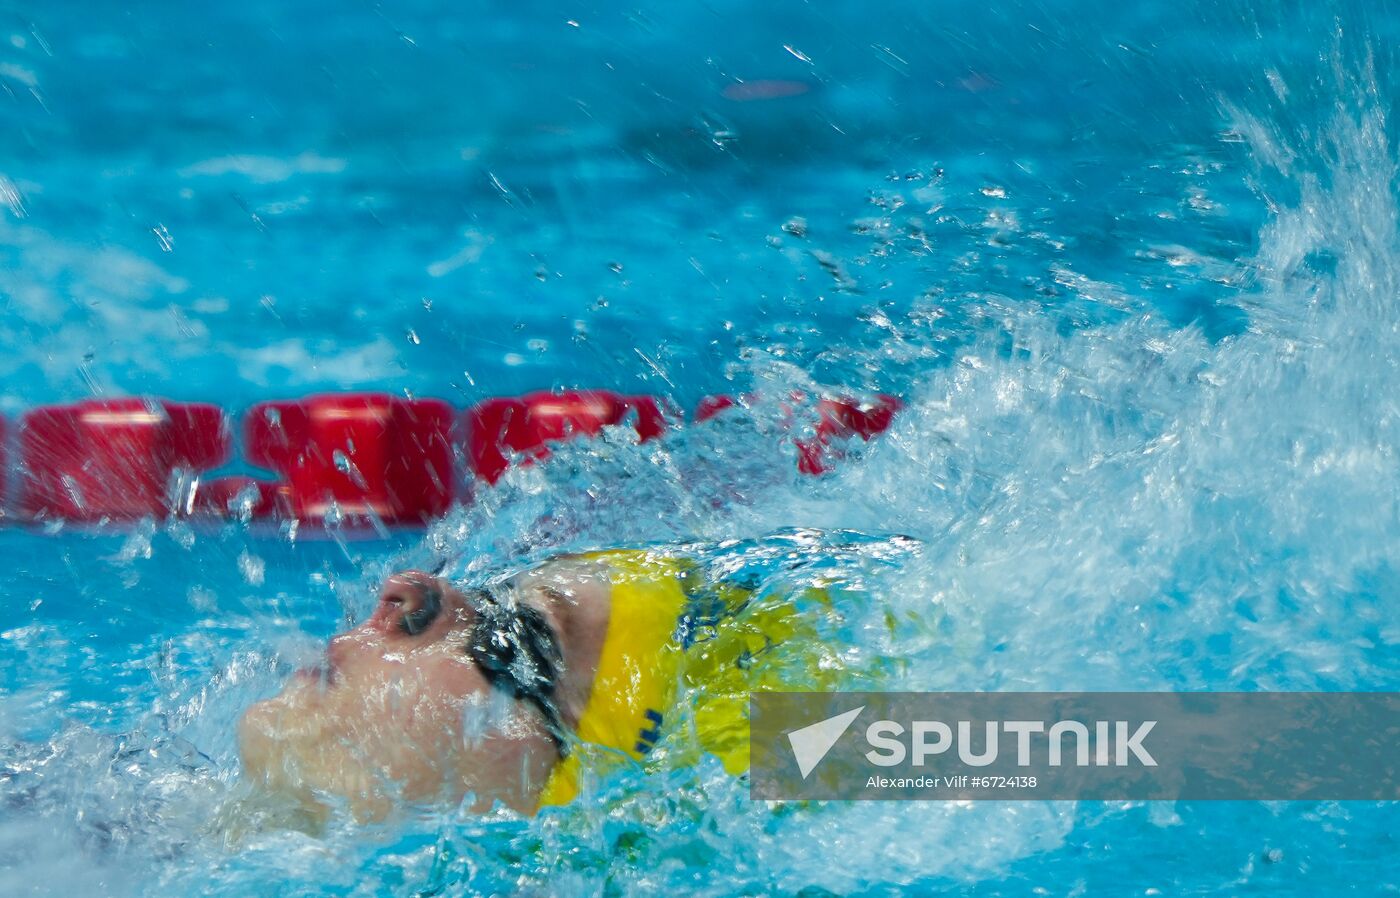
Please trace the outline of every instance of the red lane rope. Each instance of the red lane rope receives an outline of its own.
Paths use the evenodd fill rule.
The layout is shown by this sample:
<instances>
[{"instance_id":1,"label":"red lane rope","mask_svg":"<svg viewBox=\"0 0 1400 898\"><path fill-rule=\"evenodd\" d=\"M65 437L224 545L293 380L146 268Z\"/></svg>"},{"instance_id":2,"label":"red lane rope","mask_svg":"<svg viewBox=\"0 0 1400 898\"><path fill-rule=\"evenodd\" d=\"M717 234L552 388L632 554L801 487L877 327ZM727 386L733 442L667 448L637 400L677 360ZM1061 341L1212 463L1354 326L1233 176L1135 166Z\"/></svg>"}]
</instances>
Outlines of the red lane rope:
<instances>
[{"instance_id":1,"label":"red lane rope","mask_svg":"<svg viewBox=\"0 0 1400 898\"><path fill-rule=\"evenodd\" d=\"M469 478L493 485L512 467L548 457L552 444L596 435L609 426L629 425L643 442L660 436L681 417L654 397L582 389L487 399L462 413L438 399L402 399L383 393L337 393L256 404L243 415L241 444L245 461L274 472L272 481L243 476L199 477L229 461L233 451L232 420L217 406L133 397L35 408L23 415L19 437L19 478L11 506L20 521L124 522L177 515L330 522L376 522L388 526L422 524L446 513L454 501L465 501ZM825 398L817 401L810 436L796 438L799 471L813 476L829 471L841 454L840 443L856 435L866 441L889 428L902 403L893 396L878 394L867 399ZM701 400L692 418L696 423L743 408L748 397L711 396ZM458 476L458 448L463 449L468 477ZM0 420L0 464L3 460L4 422ZM797 413L783 406L791 425ZM794 405L806 398L794 393Z\"/></svg>"}]
</instances>

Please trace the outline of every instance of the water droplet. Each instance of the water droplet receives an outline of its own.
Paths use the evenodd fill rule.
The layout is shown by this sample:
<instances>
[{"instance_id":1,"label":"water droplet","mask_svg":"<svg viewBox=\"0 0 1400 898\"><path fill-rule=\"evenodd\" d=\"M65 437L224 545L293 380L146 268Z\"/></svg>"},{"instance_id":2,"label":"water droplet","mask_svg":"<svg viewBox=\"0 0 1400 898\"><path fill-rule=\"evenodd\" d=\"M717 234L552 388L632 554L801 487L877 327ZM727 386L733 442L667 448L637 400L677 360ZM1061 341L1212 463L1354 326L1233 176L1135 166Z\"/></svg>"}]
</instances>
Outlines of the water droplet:
<instances>
[{"instance_id":1,"label":"water droplet","mask_svg":"<svg viewBox=\"0 0 1400 898\"><path fill-rule=\"evenodd\" d=\"M337 470L349 477L356 486L362 489L368 489L367 482L357 467L345 453L338 449L333 452L333 462Z\"/></svg>"},{"instance_id":2,"label":"water droplet","mask_svg":"<svg viewBox=\"0 0 1400 898\"><path fill-rule=\"evenodd\" d=\"M720 129L712 132L711 136L712 142L721 147L730 142L737 140L739 136L737 131L730 129Z\"/></svg>"},{"instance_id":3,"label":"water droplet","mask_svg":"<svg viewBox=\"0 0 1400 898\"><path fill-rule=\"evenodd\" d=\"M189 589L187 593L187 599L192 607L199 611L207 613L215 611L217 607L216 594L205 587L195 586Z\"/></svg>"},{"instance_id":4,"label":"water droplet","mask_svg":"<svg viewBox=\"0 0 1400 898\"><path fill-rule=\"evenodd\" d=\"M783 49L785 50L797 59L808 64L812 64L812 61L809 57L799 50L790 45L784 44Z\"/></svg>"},{"instance_id":5,"label":"water droplet","mask_svg":"<svg viewBox=\"0 0 1400 898\"><path fill-rule=\"evenodd\" d=\"M807 220L803 217L795 216L786 221L782 226L782 230L789 235L800 238L806 237L808 230L808 225Z\"/></svg>"},{"instance_id":6,"label":"water droplet","mask_svg":"<svg viewBox=\"0 0 1400 898\"><path fill-rule=\"evenodd\" d=\"M16 185L4 176L0 174L0 204L8 207L12 215L18 219L24 219L27 214L22 197Z\"/></svg>"},{"instance_id":7,"label":"water droplet","mask_svg":"<svg viewBox=\"0 0 1400 898\"><path fill-rule=\"evenodd\" d=\"M251 554L245 549L240 555L237 562L238 569L246 582L252 586L261 586L265 582L265 560Z\"/></svg>"},{"instance_id":8,"label":"water droplet","mask_svg":"<svg viewBox=\"0 0 1400 898\"><path fill-rule=\"evenodd\" d=\"M139 559L148 560L153 557L153 540L156 530L154 522L151 518L144 518L127 537L116 557L121 563L129 565Z\"/></svg>"}]
</instances>

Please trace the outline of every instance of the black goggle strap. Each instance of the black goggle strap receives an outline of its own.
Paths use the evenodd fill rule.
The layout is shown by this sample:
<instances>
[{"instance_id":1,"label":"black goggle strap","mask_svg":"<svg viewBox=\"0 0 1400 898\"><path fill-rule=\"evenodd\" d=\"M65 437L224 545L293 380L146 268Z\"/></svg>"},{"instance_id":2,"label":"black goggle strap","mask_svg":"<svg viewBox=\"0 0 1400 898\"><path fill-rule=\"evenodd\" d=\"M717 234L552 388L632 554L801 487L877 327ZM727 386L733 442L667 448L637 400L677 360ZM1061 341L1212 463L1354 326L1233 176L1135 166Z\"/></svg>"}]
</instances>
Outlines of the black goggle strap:
<instances>
[{"instance_id":1,"label":"black goggle strap","mask_svg":"<svg viewBox=\"0 0 1400 898\"><path fill-rule=\"evenodd\" d=\"M528 702L540 711L561 758L568 755L567 731L554 697L563 660L557 637L544 616L538 609L513 601L502 601L488 589L470 589L463 592L475 606L478 619L465 649L491 685L514 698Z\"/></svg>"}]
</instances>

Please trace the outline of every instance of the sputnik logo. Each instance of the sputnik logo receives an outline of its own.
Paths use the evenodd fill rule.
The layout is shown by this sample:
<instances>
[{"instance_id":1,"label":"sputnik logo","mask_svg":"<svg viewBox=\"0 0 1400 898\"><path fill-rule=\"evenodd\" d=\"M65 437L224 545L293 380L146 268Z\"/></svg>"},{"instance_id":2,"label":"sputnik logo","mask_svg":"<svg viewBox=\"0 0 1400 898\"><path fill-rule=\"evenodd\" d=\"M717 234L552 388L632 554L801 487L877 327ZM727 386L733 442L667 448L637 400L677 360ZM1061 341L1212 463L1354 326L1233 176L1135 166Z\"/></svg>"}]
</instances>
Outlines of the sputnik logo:
<instances>
[{"instance_id":1,"label":"sputnik logo","mask_svg":"<svg viewBox=\"0 0 1400 898\"><path fill-rule=\"evenodd\" d=\"M806 779L866 707L862 706L857 708L790 732L788 738L802 778Z\"/></svg>"}]
</instances>

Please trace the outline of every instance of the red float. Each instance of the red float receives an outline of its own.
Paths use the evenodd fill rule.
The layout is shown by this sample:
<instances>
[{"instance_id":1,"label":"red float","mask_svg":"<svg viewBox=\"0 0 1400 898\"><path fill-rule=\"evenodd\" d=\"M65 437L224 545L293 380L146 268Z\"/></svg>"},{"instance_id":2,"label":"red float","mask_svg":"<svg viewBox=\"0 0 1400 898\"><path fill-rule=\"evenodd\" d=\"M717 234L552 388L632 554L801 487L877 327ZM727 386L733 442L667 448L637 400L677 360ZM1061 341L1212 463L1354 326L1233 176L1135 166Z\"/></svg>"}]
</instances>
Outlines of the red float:
<instances>
[{"instance_id":1,"label":"red float","mask_svg":"<svg viewBox=\"0 0 1400 898\"><path fill-rule=\"evenodd\" d=\"M798 451L798 468L801 473L818 476L830 470L833 456L837 454L832 447L832 441L859 435L865 442L891 427L894 416L904 406L900 399L888 394L877 394L867 400L839 399L823 399L817 404L818 421L814 438L795 440Z\"/></svg>"},{"instance_id":2,"label":"red float","mask_svg":"<svg viewBox=\"0 0 1400 898\"><path fill-rule=\"evenodd\" d=\"M694 412L693 419L697 424L709 420L723 411L736 406L736 401L732 396L720 394L703 397L697 404Z\"/></svg>"},{"instance_id":3,"label":"red float","mask_svg":"<svg viewBox=\"0 0 1400 898\"><path fill-rule=\"evenodd\" d=\"M126 520L169 514L176 501L173 477L179 471L194 473L217 466L228 458L230 441L226 417L217 406L132 398L112 400L88 400L78 404L37 408L24 415L21 436L22 483L21 514L29 519L56 518L87 522L105 519Z\"/></svg>"},{"instance_id":4,"label":"red float","mask_svg":"<svg viewBox=\"0 0 1400 898\"><path fill-rule=\"evenodd\" d=\"M629 396L606 391L571 391L559 393L539 392L519 397L486 399L466 413L468 457L472 471L489 483L495 484L519 457L526 463L549 456L549 444L580 436L596 436L604 427L620 424L630 413L635 413L633 424L640 440L644 441L658 436L666 429L665 418L655 399L647 396Z\"/></svg>"},{"instance_id":5,"label":"red float","mask_svg":"<svg viewBox=\"0 0 1400 898\"><path fill-rule=\"evenodd\" d=\"M281 484L259 487L262 512L278 512L309 520L374 518L386 524L418 523L447 512L456 493L451 433L455 413L447 403L436 400L403 400L383 393L317 395L301 401L266 402L253 407L244 418L245 452L250 462L275 470L282 478ZM226 502L249 484L233 483L224 497Z\"/></svg>"},{"instance_id":6,"label":"red float","mask_svg":"<svg viewBox=\"0 0 1400 898\"><path fill-rule=\"evenodd\" d=\"M843 438L858 435L867 440L889 429L897 412L903 408L902 400L888 394L877 394L866 401L845 399L840 400L824 399L818 405L820 420L817 433L827 439L838 437Z\"/></svg>"},{"instance_id":7,"label":"red float","mask_svg":"<svg viewBox=\"0 0 1400 898\"><path fill-rule=\"evenodd\" d=\"M897 397L887 394L877 394L865 400L845 398L818 400L816 407L816 421L813 437L794 439L798 455L798 469L802 474L819 475L831 470L832 460L840 453L832 443L858 435L866 441L890 428L895 414L904 406ZM732 396L720 394L703 397L696 407L693 418L697 423L706 421L739 404ZM785 427L793 427L796 415L795 406L803 406L809 399L804 392L795 389L781 406Z\"/></svg>"}]
</instances>

